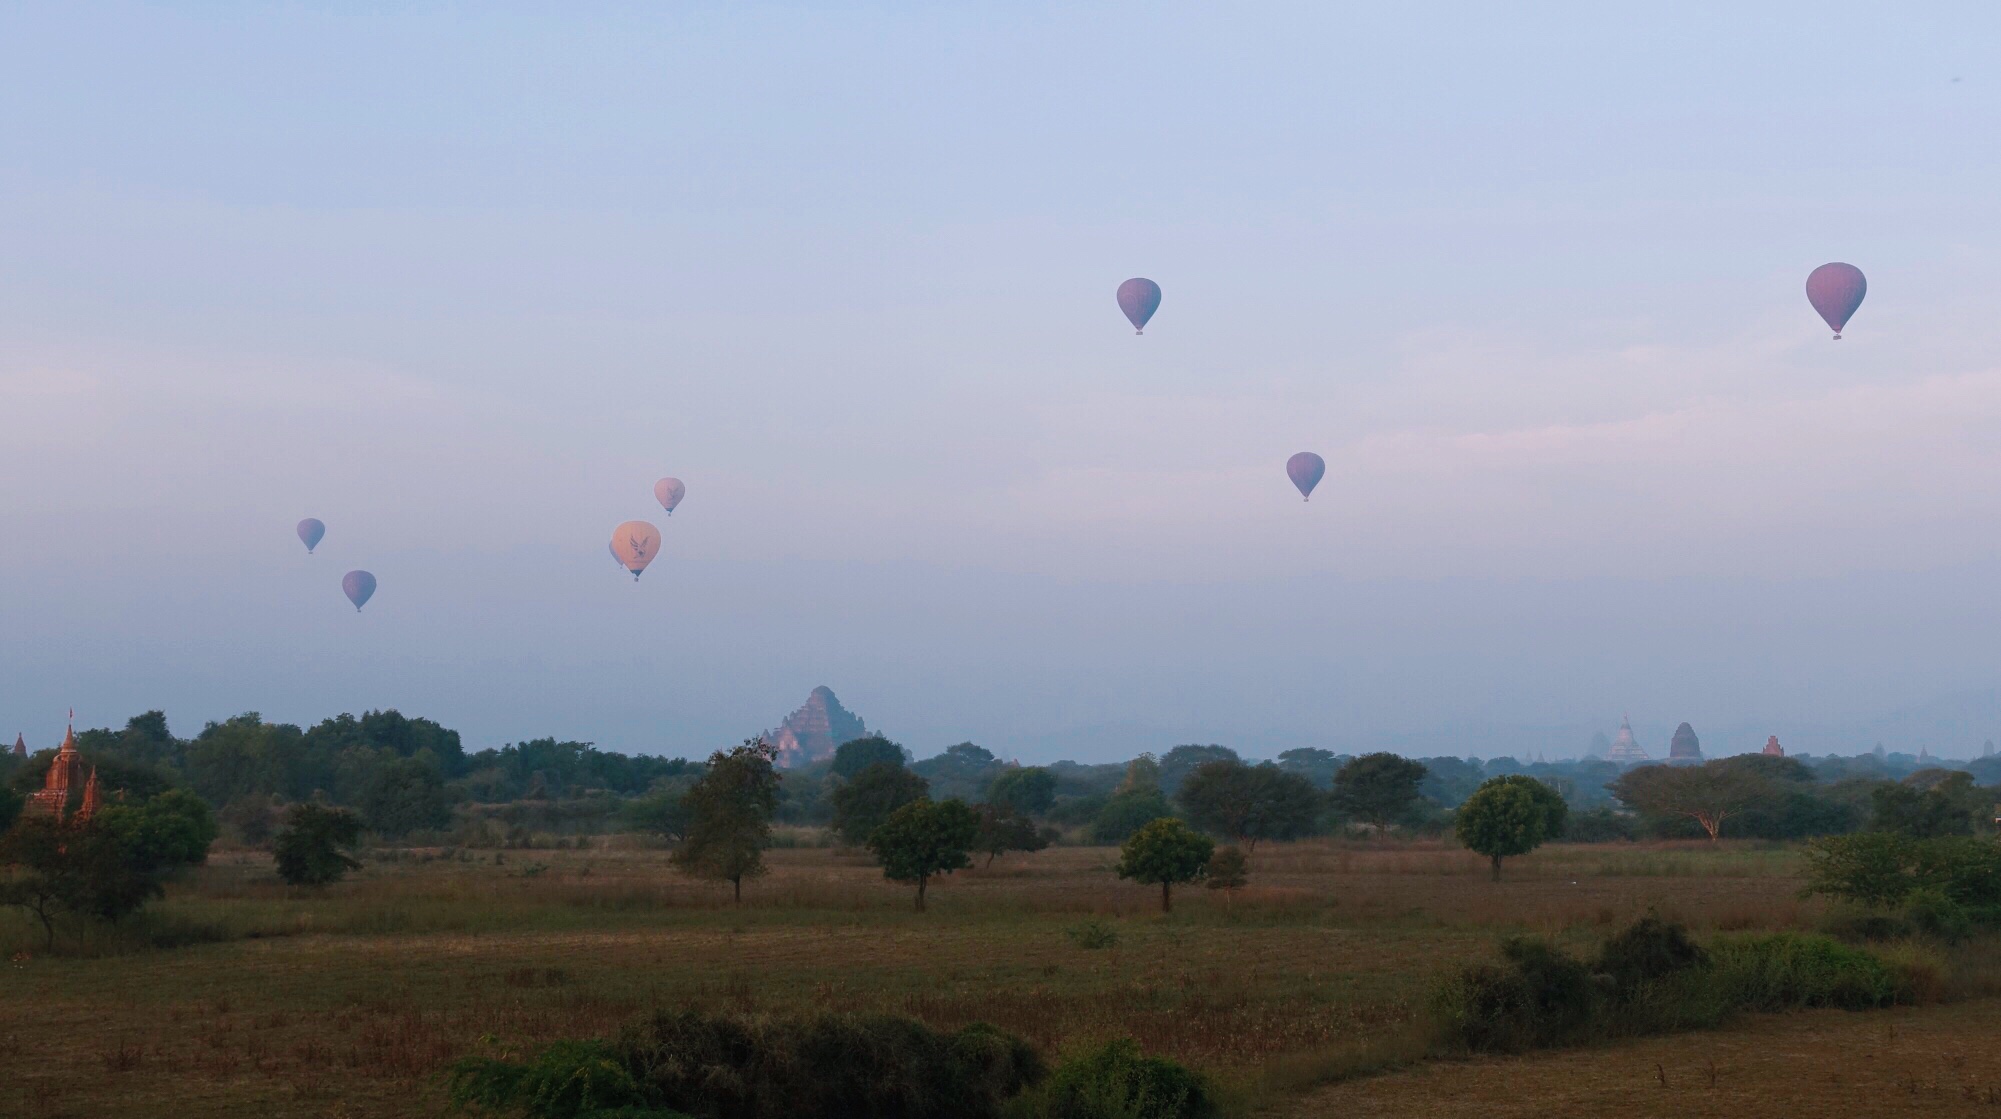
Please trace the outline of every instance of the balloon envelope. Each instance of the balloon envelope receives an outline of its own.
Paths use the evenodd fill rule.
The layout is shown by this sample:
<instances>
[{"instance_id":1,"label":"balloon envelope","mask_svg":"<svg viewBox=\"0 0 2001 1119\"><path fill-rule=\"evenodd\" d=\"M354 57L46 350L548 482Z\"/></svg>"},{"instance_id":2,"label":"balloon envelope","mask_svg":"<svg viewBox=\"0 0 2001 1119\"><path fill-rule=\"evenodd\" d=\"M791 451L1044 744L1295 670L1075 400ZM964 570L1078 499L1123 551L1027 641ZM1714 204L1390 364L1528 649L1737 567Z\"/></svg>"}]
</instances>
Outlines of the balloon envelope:
<instances>
[{"instance_id":1,"label":"balloon envelope","mask_svg":"<svg viewBox=\"0 0 2001 1119\"><path fill-rule=\"evenodd\" d=\"M1302 494L1303 499L1310 499L1310 494L1325 474L1325 463L1320 455L1310 452L1299 452L1288 459L1286 466L1287 475Z\"/></svg>"},{"instance_id":2,"label":"balloon envelope","mask_svg":"<svg viewBox=\"0 0 2001 1119\"><path fill-rule=\"evenodd\" d=\"M323 522L315 518L306 518L297 524L297 535L307 548L310 555L317 544L323 539L326 530Z\"/></svg>"},{"instance_id":3,"label":"balloon envelope","mask_svg":"<svg viewBox=\"0 0 2001 1119\"><path fill-rule=\"evenodd\" d=\"M617 526L612 535L611 546L621 565L633 574L635 582L659 552L661 537L657 527L645 521L628 521Z\"/></svg>"},{"instance_id":4,"label":"balloon envelope","mask_svg":"<svg viewBox=\"0 0 2001 1119\"><path fill-rule=\"evenodd\" d=\"M1867 288L1866 279L1858 268L1847 263L1833 262L1818 267L1807 277L1806 290L1811 305L1834 332L1834 338L1839 339L1846 324L1863 301Z\"/></svg>"},{"instance_id":5,"label":"balloon envelope","mask_svg":"<svg viewBox=\"0 0 2001 1119\"><path fill-rule=\"evenodd\" d=\"M377 580L373 574L364 570L353 570L346 573L342 580L342 588L346 596L359 612L376 590Z\"/></svg>"},{"instance_id":6,"label":"balloon envelope","mask_svg":"<svg viewBox=\"0 0 2001 1119\"><path fill-rule=\"evenodd\" d=\"M654 495L664 509L670 516L685 495L686 487L679 479L669 477L660 479L654 486Z\"/></svg>"},{"instance_id":7,"label":"balloon envelope","mask_svg":"<svg viewBox=\"0 0 2001 1119\"><path fill-rule=\"evenodd\" d=\"M1149 279L1136 277L1121 283L1117 293L1117 299L1120 309L1134 326L1137 334L1143 334L1143 328L1156 311L1161 301L1161 288Z\"/></svg>"}]
</instances>

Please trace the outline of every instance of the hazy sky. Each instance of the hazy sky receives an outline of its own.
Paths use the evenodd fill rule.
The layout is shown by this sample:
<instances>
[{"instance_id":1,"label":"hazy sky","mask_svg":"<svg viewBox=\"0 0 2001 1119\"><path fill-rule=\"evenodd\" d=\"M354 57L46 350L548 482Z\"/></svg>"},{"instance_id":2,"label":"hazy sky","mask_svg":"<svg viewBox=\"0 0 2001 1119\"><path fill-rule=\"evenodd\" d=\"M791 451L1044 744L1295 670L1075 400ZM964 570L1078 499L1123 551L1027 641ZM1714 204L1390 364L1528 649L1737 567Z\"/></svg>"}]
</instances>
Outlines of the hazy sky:
<instances>
[{"instance_id":1,"label":"hazy sky","mask_svg":"<svg viewBox=\"0 0 2001 1119\"><path fill-rule=\"evenodd\" d=\"M70 704L93 726L161 706L179 733L248 708L291 722L383 705L442 719L478 746L549 734L641 751L703 752L772 725L819 683L920 755L969 737L1009 756L1106 758L1197 739L1257 752L1422 739L1484 754L1537 737L1571 754L1626 710L1656 749L1682 718L1726 751L1994 683L2001 666L2001 222L2001 10L1990 4L1537 4L816 4L8 6L0 12L0 728L48 745ZM1840 344L1805 306L1804 275L1828 259L1862 266L1871 294ZM662 525L665 555L636 587L605 554L611 525L637 516ZM1163 285L1163 309L1136 339L1112 299L1133 274ZM1325 455L1328 477L1303 506L1281 468L1301 448ZM373 569L382 589L358 617L337 587L348 567ZM649 495L664 473L689 484L671 521ZM330 530L309 558L291 528L310 514Z\"/></svg>"}]
</instances>

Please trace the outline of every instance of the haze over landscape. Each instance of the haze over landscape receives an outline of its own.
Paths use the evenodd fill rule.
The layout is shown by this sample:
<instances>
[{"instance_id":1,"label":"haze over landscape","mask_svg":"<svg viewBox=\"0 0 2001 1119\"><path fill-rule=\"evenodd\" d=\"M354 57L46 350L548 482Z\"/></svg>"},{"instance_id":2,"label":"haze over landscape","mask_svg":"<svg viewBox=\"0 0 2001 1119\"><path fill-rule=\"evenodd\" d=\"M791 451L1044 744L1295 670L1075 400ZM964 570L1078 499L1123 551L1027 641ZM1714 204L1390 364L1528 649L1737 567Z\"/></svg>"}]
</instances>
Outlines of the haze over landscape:
<instances>
[{"instance_id":1,"label":"haze over landscape","mask_svg":"<svg viewBox=\"0 0 2001 1119\"><path fill-rule=\"evenodd\" d=\"M969 738L1008 758L1108 760L1197 740L1264 757L1290 747L1574 755L1628 710L1650 749L1688 719L1714 755L1755 749L1775 732L1796 752L1899 748L1965 757L2001 733L1994 587L2001 574L2001 373L1993 354L1997 85L1985 63L2001 13L1966 3L1883 26L1862 5L1359 12L1298 3L1228 11L1160 4L1054 9L900 7L359 13L23 7L0 14L0 418L0 724L50 746L67 705L92 727L162 707L182 735L248 708L295 723L378 706L439 719L480 746L550 734L626 751L696 756L772 725L818 684L920 755ZM637 587L604 563L604 530L648 511L660 474L688 481L659 560ZM1828 259L1866 268L1870 301L1837 345L1803 303L1802 277ZM1112 289L1139 274L1166 290L1144 339L1118 319ZM1328 477L1302 506L1280 469L1302 447L1326 456ZM341 570L368 566L382 589L359 617L337 593ZM319 555L303 555L290 526L309 515L330 526Z\"/></svg>"}]
</instances>

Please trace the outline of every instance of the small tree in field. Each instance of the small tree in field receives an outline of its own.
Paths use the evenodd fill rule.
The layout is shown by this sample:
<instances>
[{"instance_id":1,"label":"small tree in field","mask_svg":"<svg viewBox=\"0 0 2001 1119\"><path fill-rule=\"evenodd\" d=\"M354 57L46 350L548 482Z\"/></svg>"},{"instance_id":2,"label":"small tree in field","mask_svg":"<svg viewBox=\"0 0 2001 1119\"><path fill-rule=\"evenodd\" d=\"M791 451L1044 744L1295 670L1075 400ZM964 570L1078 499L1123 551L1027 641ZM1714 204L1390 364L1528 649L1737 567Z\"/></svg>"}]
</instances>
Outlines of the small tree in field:
<instances>
[{"instance_id":1,"label":"small tree in field","mask_svg":"<svg viewBox=\"0 0 2001 1119\"><path fill-rule=\"evenodd\" d=\"M1205 888L1226 891L1226 896L1233 900L1235 891L1248 883L1248 869L1246 853L1232 844L1217 848L1207 864L1203 875Z\"/></svg>"},{"instance_id":2,"label":"small tree in field","mask_svg":"<svg viewBox=\"0 0 2001 1119\"><path fill-rule=\"evenodd\" d=\"M1189 828L1178 818L1155 819L1138 830L1124 843L1116 870L1119 878L1160 885L1163 912L1171 912L1171 886L1176 883L1194 881L1202 876L1216 846L1211 839Z\"/></svg>"},{"instance_id":3,"label":"small tree in field","mask_svg":"<svg viewBox=\"0 0 2001 1119\"><path fill-rule=\"evenodd\" d=\"M882 865L886 879L916 884L915 908L922 913L926 907L926 894L929 878L971 866L970 855L980 830L980 818L968 805L957 799L935 802L927 799L915 801L900 807L869 836L868 845Z\"/></svg>"},{"instance_id":4,"label":"small tree in field","mask_svg":"<svg viewBox=\"0 0 2001 1119\"><path fill-rule=\"evenodd\" d=\"M986 865L990 866L995 858L1009 851L1033 852L1042 850L1050 844L1049 836L1043 832L1026 816L1003 806L989 804L978 808L980 823L974 849L986 853Z\"/></svg>"},{"instance_id":5,"label":"small tree in field","mask_svg":"<svg viewBox=\"0 0 2001 1119\"><path fill-rule=\"evenodd\" d=\"M705 772L685 796L688 821L684 837L670 858L679 869L694 876L732 883L734 901L740 904L742 880L765 873L762 854L769 842L771 818L776 808L780 778L774 766L776 750L761 738L748 740L727 752L718 751L709 758Z\"/></svg>"},{"instance_id":6,"label":"small tree in field","mask_svg":"<svg viewBox=\"0 0 2001 1119\"><path fill-rule=\"evenodd\" d=\"M846 843L859 846L866 844L872 832L900 807L926 797L929 787L927 780L899 763L873 762L834 789L831 797L833 808L832 826Z\"/></svg>"},{"instance_id":7,"label":"small tree in field","mask_svg":"<svg viewBox=\"0 0 2001 1119\"><path fill-rule=\"evenodd\" d=\"M1763 760L1755 758L1712 760L1699 766L1647 765L1628 770L1607 787L1617 799L1644 815L1662 818L1680 817L1694 820L1713 842L1718 839L1725 821L1775 798L1774 783L1767 775L1741 762Z\"/></svg>"},{"instance_id":8,"label":"small tree in field","mask_svg":"<svg viewBox=\"0 0 2001 1119\"><path fill-rule=\"evenodd\" d=\"M301 802L287 813L286 824L274 841L276 869L284 881L293 886L323 887L338 881L361 864L346 853L359 841L362 825L356 814L348 810Z\"/></svg>"},{"instance_id":9,"label":"small tree in field","mask_svg":"<svg viewBox=\"0 0 2001 1119\"><path fill-rule=\"evenodd\" d=\"M1503 858L1526 854L1561 833L1567 816L1567 805L1551 787L1524 775L1506 775L1485 781L1458 809L1455 815L1455 829L1460 841L1473 851L1491 858L1492 879L1499 882Z\"/></svg>"},{"instance_id":10,"label":"small tree in field","mask_svg":"<svg viewBox=\"0 0 2001 1119\"><path fill-rule=\"evenodd\" d=\"M1381 832L1403 816L1420 798L1419 785L1429 773L1425 765L1387 752L1378 752L1359 757L1343 766L1335 775L1332 798L1334 807L1346 815L1373 825Z\"/></svg>"}]
</instances>

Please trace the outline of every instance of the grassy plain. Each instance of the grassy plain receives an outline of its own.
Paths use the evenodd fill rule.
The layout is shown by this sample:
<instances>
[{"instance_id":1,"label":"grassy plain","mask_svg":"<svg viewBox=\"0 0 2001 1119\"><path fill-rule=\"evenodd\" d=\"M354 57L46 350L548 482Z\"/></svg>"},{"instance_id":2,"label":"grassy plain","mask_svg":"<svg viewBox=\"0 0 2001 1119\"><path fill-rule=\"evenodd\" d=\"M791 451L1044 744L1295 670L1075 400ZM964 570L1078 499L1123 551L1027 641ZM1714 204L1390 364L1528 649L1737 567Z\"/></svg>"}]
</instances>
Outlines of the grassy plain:
<instances>
[{"instance_id":1,"label":"grassy plain","mask_svg":"<svg viewBox=\"0 0 2001 1119\"><path fill-rule=\"evenodd\" d=\"M1727 844L1556 846L1508 864L1506 881L1492 884L1479 857L1437 844L1315 841L1262 847L1252 856L1252 885L1230 897L1183 888L1171 917L1157 913L1157 891L1117 880L1112 849L1064 848L1008 858L933 886L930 913L911 912L911 895L861 857L824 849L773 850L771 876L747 885L742 908L730 906L727 887L684 880L653 850L467 852L446 858L375 861L353 879L318 895L286 889L261 855L220 853L152 910L144 935L186 938L180 947L133 950L134 931L84 941L81 954L44 955L26 922L0 915L0 952L16 957L0 971L0 1114L24 1116L425 1116L443 1112L436 1073L456 1057L485 1048L607 1033L650 1007L888 1010L948 1028L984 1019L1051 1051L1122 1034L1217 1074L1249 1102L1295 1106L1317 1079L1394 1058L1417 1025L1427 989L1440 972L1491 954L1497 933L1532 930L1584 943L1654 907L1707 930L1790 928L1812 923L1814 907L1798 900L1794 851ZM1114 946L1088 949L1078 933L1092 921L1116 931Z\"/></svg>"}]
</instances>

